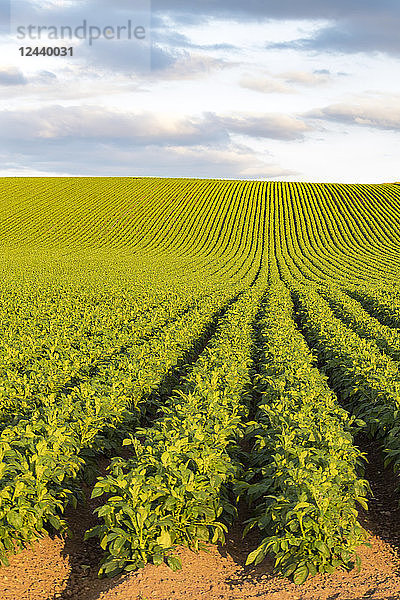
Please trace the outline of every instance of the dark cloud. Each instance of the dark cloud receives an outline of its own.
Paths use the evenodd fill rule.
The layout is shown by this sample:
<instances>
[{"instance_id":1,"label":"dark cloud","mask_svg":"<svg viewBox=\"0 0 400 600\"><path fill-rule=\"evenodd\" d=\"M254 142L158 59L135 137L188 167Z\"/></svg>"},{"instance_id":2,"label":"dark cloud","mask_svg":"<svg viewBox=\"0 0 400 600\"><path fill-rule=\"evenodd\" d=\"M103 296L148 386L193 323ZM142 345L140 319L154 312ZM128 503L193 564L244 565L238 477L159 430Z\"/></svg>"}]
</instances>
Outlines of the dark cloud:
<instances>
[{"instance_id":1,"label":"dark cloud","mask_svg":"<svg viewBox=\"0 0 400 600\"><path fill-rule=\"evenodd\" d=\"M56 105L35 110L5 111L0 112L0 127L3 139L28 139L49 140L66 139L70 142L74 138L91 140L95 143L112 142L119 144L127 143L139 146L155 145L162 146L173 145L186 146L202 144L225 144L229 138L228 133L214 117L196 119L186 118L166 121L163 117L148 113L130 114L109 110L95 106L83 106L65 107Z\"/></svg>"},{"instance_id":2,"label":"dark cloud","mask_svg":"<svg viewBox=\"0 0 400 600\"><path fill-rule=\"evenodd\" d=\"M43 141L28 141L22 145L15 140L11 143L6 154L0 156L2 168L10 173L16 172L20 174L26 172L65 174L76 176L82 175L91 176L139 176L224 178L279 179L297 176L296 172L281 167L275 163L262 161L252 149L230 144L221 149L202 146L196 146L185 148L170 146L167 150L156 146L140 147L130 145L118 146L108 143L93 143L84 139L74 139L67 146L60 140Z\"/></svg>"},{"instance_id":3,"label":"dark cloud","mask_svg":"<svg viewBox=\"0 0 400 600\"><path fill-rule=\"evenodd\" d=\"M236 20L245 23L250 21L271 20L316 20L324 23L312 37L270 46L279 49L292 48L300 50L331 51L348 53L381 51L396 55L400 54L400 0L246 0L167 0L153 0L151 4L146 0L132 3L132 0L89 0L83 4L78 3L61 9L49 8L38 10L34 3L21 0L16 4L20 15L29 15L29 19L36 18L43 24L62 22L80 23L84 18L95 24L99 22L106 24L124 23L130 18L147 26L152 30L156 44L165 44L172 49L187 48L207 49L206 46L197 46L179 32L179 24L201 25L205 21L216 19ZM209 49L233 49L221 40L217 40L208 46Z\"/></svg>"},{"instance_id":4,"label":"dark cloud","mask_svg":"<svg viewBox=\"0 0 400 600\"><path fill-rule=\"evenodd\" d=\"M400 0L246 0L167 0L140 1L124 0L89 0L83 4L78 3L62 8L37 9L39 5L23 0L15 4L18 8L15 19L36 19L43 25L62 23L79 24L85 19L92 24L100 23L106 25L124 24L129 18L138 24L142 24L152 33L154 46L150 61L160 70L168 68L175 59L175 53L182 49L208 51L234 51L235 47L219 39L207 45L196 45L178 30L181 25L200 25L214 19L228 19L243 22L281 20L308 20L321 21L321 27L312 36L278 44L268 44L266 48L281 49L292 49L303 51L352 53L361 52L383 52L393 55L400 55ZM119 42L121 48L121 65L130 60L122 59L122 54L128 55L131 61L139 61L139 66L132 66L140 73L141 57L133 57L126 44ZM105 54L98 41L90 50L92 58L101 62ZM106 42L105 50L118 58L118 51ZM135 48L136 55L148 51L142 48Z\"/></svg>"},{"instance_id":5,"label":"dark cloud","mask_svg":"<svg viewBox=\"0 0 400 600\"><path fill-rule=\"evenodd\" d=\"M381 1L371 0L298 0L249 0L245 2L238 0L176 0L168 3L162 0L153 0L153 10L158 15L167 14L179 23L194 22L196 14L200 24L203 20L213 18L223 18L234 19L244 22L252 20L305 20L303 19L330 21L329 25L322 28L311 38L295 40L294 42L270 46L276 48L291 48L302 50L330 51L347 53L380 51L396 55L400 54L400 2L396 0L385 0Z\"/></svg>"},{"instance_id":6,"label":"dark cloud","mask_svg":"<svg viewBox=\"0 0 400 600\"><path fill-rule=\"evenodd\" d=\"M28 169L45 173L68 173L72 175L133 175L250 178L273 178L295 175L292 171L285 170L276 165L265 163L254 149L236 143L232 135L237 134L251 138L266 138L282 140L298 140L309 129L301 120L281 115L269 115L259 116L249 115L223 116L210 113L194 118L169 119L147 113L134 115L92 106L74 107L49 106L43 109L0 112L0 126L5 155L0 158L3 170Z\"/></svg>"},{"instance_id":7,"label":"dark cloud","mask_svg":"<svg viewBox=\"0 0 400 600\"><path fill-rule=\"evenodd\" d=\"M199 15L206 17L219 17L257 19L261 18L268 19L326 19L333 20L347 18L356 19L363 15L375 15L399 13L400 8L397 0L383 0L379 3L374 0L317 0L249 0L245 2L241 0L153 0L151 9L158 14L164 14L188 16ZM129 2L122 0L117 0L116 4L127 6Z\"/></svg>"},{"instance_id":8,"label":"dark cloud","mask_svg":"<svg viewBox=\"0 0 400 600\"><path fill-rule=\"evenodd\" d=\"M373 11L369 14L360 13L353 18L344 16L336 23L323 27L310 37L282 43L268 44L267 48L278 49L289 49L321 52L324 51L349 54L363 52L367 53L376 52L383 52L394 55L400 55L400 3L390 12L384 12L380 14Z\"/></svg>"},{"instance_id":9,"label":"dark cloud","mask_svg":"<svg viewBox=\"0 0 400 600\"><path fill-rule=\"evenodd\" d=\"M235 20L245 23L251 21L270 20L311 20L325 22L313 37L292 42L267 46L277 49L294 49L302 51L325 51L349 53L378 51L396 55L400 55L400 2L395 0L246 0L173 0L153 0L152 7L156 15L167 15L177 23L194 24L209 20L215 18Z\"/></svg>"},{"instance_id":10,"label":"dark cloud","mask_svg":"<svg viewBox=\"0 0 400 600\"><path fill-rule=\"evenodd\" d=\"M36 10L41 16L50 18L56 14L76 18L85 15L89 20L98 18L111 20L122 19L130 16L146 19L151 17L153 27L166 27L166 16L173 22L182 19L194 25L198 24L200 19L226 18L241 20L302 20L307 19L358 22L365 22L369 19L379 26L400 15L400 5L398 0L336 0L245 0L167 0L144 0L133 2L129 0L115 0L111 3L107 0L89 0L84 3L76 3L61 10L60 7ZM20 12L32 12L35 5L31 2L19 0Z\"/></svg>"},{"instance_id":11,"label":"dark cloud","mask_svg":"<svg viewBox=\"0 0 400 600\"><path fill-rule=\"evenodd\" d=\"M180 146L207 145L226 145L229 141L232 133L257 138L264 138L280 140L300 140L310 128L304 121L288 115L274 114L261 115L243 114L228 116L206 113L201 117L170 119L149 113L129 114L94 106L78 106L66 107L55 105L33 110L7 111L0 112L0 128L4 139L37 139L48 140L82 138L96 142L109 141L121 144L127 143L140 146L156 145L161 146L176 145Z\"/></svg>"}]
</instances>

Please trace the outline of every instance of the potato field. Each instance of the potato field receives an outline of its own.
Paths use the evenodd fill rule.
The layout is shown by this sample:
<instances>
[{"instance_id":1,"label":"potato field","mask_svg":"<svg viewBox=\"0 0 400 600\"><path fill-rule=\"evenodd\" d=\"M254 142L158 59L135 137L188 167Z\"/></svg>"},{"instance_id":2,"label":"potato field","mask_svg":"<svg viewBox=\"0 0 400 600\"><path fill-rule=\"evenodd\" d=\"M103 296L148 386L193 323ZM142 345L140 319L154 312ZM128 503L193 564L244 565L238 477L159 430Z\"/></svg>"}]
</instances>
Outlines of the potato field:
<instances>
[{"instance_id":1,"label":"potato field","mask_svg":"<svg viewBox=\"0 0 400 600\"><path fill-rule=\"evenodd\" d=\"M319 574L359 567L359 550L370 538L359 518L371 496L363 445L373 440L384 462L397 475L400 464L400 185L359 185L146 178L3 178L0 183L0 420L0 575L12 556L44 536L67 536L69 515L91 497L96 503L93 522L84 537L101 547L102 557L96 567L102 577L133 572L150 564L180 570L179 547L196 551L223 543L238 521L247 539L255 540L246 557L249 568L271 557L275 572L299 585Z\"/></svg>"}]
</instances>

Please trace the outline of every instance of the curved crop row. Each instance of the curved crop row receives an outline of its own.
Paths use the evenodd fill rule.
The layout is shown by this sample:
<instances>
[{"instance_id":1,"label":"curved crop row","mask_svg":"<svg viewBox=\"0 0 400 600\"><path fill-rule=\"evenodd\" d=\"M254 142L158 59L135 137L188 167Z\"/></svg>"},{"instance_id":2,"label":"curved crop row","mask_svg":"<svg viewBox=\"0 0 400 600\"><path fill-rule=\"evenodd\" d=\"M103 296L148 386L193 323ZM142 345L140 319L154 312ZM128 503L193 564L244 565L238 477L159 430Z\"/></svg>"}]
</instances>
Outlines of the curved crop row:
<instances>
[{"instance_id":1,"label":"curved crop row","mask_svg":"<svg viewBox=\"0 0 400 600\"><path fill-rule=\"evenodd\" d=\"M345 408L363 419L371 435L378 434L389 458L400 468L398 436L400 329L400 187L395 185L355 185L154 178L3 178L0 182L0 392L0 560L50 527L64 528L63 511L68 502L75 502L82 490L80 479L98 454L113 451L130 432L131 459L114 458L108 477L100 478L94 493L105 497L97 530L106 551L103 573L166 560L175 568L174 549L180 542L197 549L201 542L223 540L229 516L236 512L225 489L242 473L238 443L252 399L257 399L257 432L253 431L252 471L247 474L248 494L255 510L248 527L259 527L265 539L249 560L260 560L267 550L275 553L277 568L298 580L341 564L349 565L363 533L357 522L356 503L363 500L367 485L356 475L360 456L351 439L355 419L338 406L333 390ZM307 342L330 381L314 366ZM260 312L259 303L268 279L271 285ZM290 289L298 314L294 310L283 282ZM253 357L257 358L258 377L254 377Z\"/></svg>"},{"instance_id":2,"label":"curved crop row","mask_svg":"<svg viewBox=\"0 0 400 600\"><path fill-rule=\"evenodd\" d=\"M400 467L400 444L397 434L398 430L397 419L400 406L400 375L398 364L380 352L375 343L361 338L335 317L327 302L313 290L303 286L292 284L292 291L298 311L300 322L307 340L317 352L326 372L329 376L330 383L348 409L365 422L371 435L378 435L394 460L394 467L397 471Z\"/></svg>"},{"instance_id":3,"label":"curved crop row","mask_svg":"<svg viewBox=\"0 0 400 600\"><path fill-rule=\"evenodd\" d=\"M361 304L336 288L327 288L325 287L318 290L322 297L326 299L334 313L340 319L361 337L369 340L375 343L379 350L391 356L394 360L399 361L400 357L400 331L381 324L378 320L371 316L368 312L364 310Z\"/></svg>"}]
</instances>

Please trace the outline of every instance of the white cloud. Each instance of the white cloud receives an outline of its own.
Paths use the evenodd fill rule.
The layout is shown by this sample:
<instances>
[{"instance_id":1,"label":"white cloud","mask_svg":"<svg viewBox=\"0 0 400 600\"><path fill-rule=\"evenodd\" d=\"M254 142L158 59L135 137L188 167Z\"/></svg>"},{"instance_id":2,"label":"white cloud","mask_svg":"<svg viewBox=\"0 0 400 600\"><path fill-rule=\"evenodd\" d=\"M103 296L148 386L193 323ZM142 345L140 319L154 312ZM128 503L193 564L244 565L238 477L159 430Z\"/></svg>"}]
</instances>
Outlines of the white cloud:
<instances>
[{"instance_id":1,"label":"white cloud","mask_svg":"<svg viewBox=\"0 0 400 600\"><path fill-rule=\"evenodd\" d=\"M264 173L266 177L296 173L300 179L343 180L351 156L357 156L357 146L368 144L368 154L357 167L357 178L386 175L398 161L399 96L389 96L398 90L399 23L400 5L394 0L298 0L256 0L245 3L240 0L173 0L167 4L161 0L153 0L154 33L151 60L148 46L135 51L129 41L111 42L99 41L91 47L83 42L74 44L74 58L35 57L31 60L17 56L15 38L0 36L2 56L14 57L10 66L0 68L2 91L0 122L3 152L2 171L8 166L10 173L130 174L134 168L138 174L167 174L178 177L192 172L211 177L236 177ZM34 0L42 23L65 22L125 22L132 9L132 0L62 1L62 8ZM364 93L372 86L382 94ZM22 0L17 4L30 6L33 2ZM350 69L351 77L338 77ZM249 145L242 151L237 143Z\"/></svg>"},{"instance_id":2,"label":"white cloud","mask_svg":"<svg viewBox=\"0 0 400 600\"><path fill-rule=\"evenodd\" d=\"M310 72L306 71L291 71L284 73L280 74L280 78L284 79L287 83L294 84L298 84L308 86L316 86L325 84L330 82L332 78L329 72L325 70Z\"/></svg>"},{"instance_id":3,"label":"white cloud","mask_svg":"<svg viewBox=\"0 0 400 600\"><path fill-rule=\"evenodd\" d=\"M314 118L330 121L388 130L392 130L396 131L400 130L400 96L379 96L375 98L360 98L352 103L341 103L333 104L323 108L313 110L308 112L307 116Z\"/></svg>"},{"instance_id":4,"label":"white cloud","mask_svg":"<svg viewBox=\"0 0 400 600\"><path fill-rule=\"evenodd\" d=\"M213 71L234 67L235 63L202 54L184 52L173 59L169 65L160 69L154 67L157 66L153 63L153 70L149 75L150 78L158 80L163 79L177 80L192 79L203 77L209 74Z\"/></svg>"},{"instance_id":5,"label":"white cloud","mask_svg":"<svg viewBox=\"0 0 400 600\"><path fill-rule=\"evenodd\" d=\"M284 140L293 140L303 138L304 134L312 129L302 120L293 116L282 114L268 114L264 115L244 114L237 114L232 116L220 117L219 121L231 132L258 138L266 138Z\"/></svg>"},{"instance_id":6,"label":"white cloud","mask_svg":"<svg viewBox=\"0 0 400 600\"><path fill-rule=\"evenodd\" d=\"M277 81L270 77L264 76L255 76L245 74L240 81L240 86L244 88L264 93L280 93L289 94L295 92L292 88L279 81Z\"/></svg>"}]
</instances>

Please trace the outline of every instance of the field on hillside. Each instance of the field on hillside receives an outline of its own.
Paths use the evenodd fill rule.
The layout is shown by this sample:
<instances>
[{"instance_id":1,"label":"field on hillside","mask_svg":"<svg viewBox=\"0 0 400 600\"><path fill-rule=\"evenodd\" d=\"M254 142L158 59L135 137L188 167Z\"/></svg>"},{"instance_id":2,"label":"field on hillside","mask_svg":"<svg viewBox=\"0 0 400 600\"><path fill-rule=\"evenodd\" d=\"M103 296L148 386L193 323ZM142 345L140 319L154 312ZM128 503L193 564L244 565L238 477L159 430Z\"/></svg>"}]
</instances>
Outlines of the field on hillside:
<instances>
[{"instance_id":1,"label":"field on hillside","mask_svg":"<svg viewBox=\"0 0 400 600\"><path fill-rule=\"evenodd\" d=\"M6 600L69 598L139 599L296 598L396 598L400 592L397 555L399 526L400 412L400 188L397 184L356 185L136 178L4 178L0 180L0 424L0 596ZM226 551L253 580L224 586L203 589L200 582L185 585L204 555L219 573ZM68 543L77 559L68 566L52 565L55 554L67 556ZM97 571L122 583L121 594L95 579ZM370 582L355 573L362 557ZM69 529L78 534L73 543L66 538ZM43 580L34 577L42 568L48 573ZM190 551L210 551L194 559ZM140 572L151 588L141 587Z\"/></svg>"}]
</instances>

